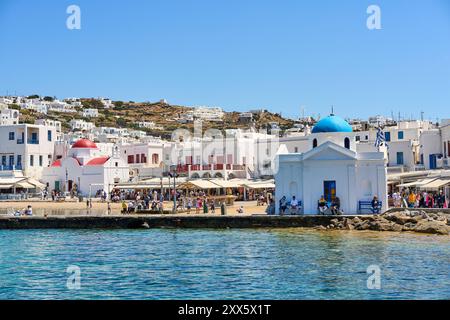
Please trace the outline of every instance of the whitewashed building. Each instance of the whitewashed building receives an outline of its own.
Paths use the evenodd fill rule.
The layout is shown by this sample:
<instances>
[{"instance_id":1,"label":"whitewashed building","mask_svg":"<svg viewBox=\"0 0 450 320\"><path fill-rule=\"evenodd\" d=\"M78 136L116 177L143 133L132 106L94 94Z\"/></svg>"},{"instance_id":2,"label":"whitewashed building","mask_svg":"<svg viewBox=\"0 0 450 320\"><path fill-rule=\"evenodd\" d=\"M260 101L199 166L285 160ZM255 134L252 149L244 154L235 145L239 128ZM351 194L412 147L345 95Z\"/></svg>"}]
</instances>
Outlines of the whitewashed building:
<instances>
[{"instance_id":1,"label":"whitewashed building","mask_svg":"<svg viewBox=\"0 0 450 320\"><path fill-rule=\"evenodd\" d=\"M285 145L281 145L277 158L277 170L275 174L276 195L275 197L277 214L279 211L278 201L284 196L290 201L294 195L302 204L302 211L306 214L318 214L318 202L322 195L330 203L338 196L341 203L341 209L346 213L358 213L359 201L371 201L375 195L382 201L384 211L387 207L387 175L385 154L384 150L369 152L358 152L351 126L340 118L332 115L319 121L313 129L312 134L308 136L308 150L297 153L289 153Z\"/></svg>"},{"instance_id":2,"label":"whitewashed building","mask_svg":"<svg viewBox=\"0 0 450 320\"><path fill-rule=\"evenodd\" d=\"M99 115L98 109L92 108L84 108L81 113L83 117L89 118L98 117Z\"/></svg>"},{"instance_id":3,"label":"whitewashed building","mask_svg":"<svg viewBox=\"0 0 450 320\"><path fill-rule=\"evenodd\" d=\"M86 130L91 130L95 127L94 123L85 121L86 120L78 119L72 119L69 123L71 127L72 130L79 130L83 131Z\"/></svg>"},{"instance_id":4,"label":"whitewashed building","mask_svg":"<svg viewBox=\"0 0 450 320\"><path fill-rule=\"evenodd\" d=\"M129 167L120 156L118 149L114 149L110 155L105 156L93 142L82 138L72 145L66 157L56 160L48 167L44 169L41 181L47 184L50 190L56 190L64 192L71 192L75 190L80 194L87 196L93 196L99 191L106 191L108 195L112 189L114 184L129 181Z\"/></svg>"},{"instance_id":5,"label":"whitewashed building","mask_svg":"<svg viewBox=\"0 0 450 320\"><path fill-rule=\"evenodd\" d=\"M42 125L24 124L16 124L14 125L4 125L0 126L0 170L22 170L25 176L37 179L41 178L42 170L50 164L53 158L54 150L54 144L57 135L56 128Z\"/></svg>"}]
</instances>

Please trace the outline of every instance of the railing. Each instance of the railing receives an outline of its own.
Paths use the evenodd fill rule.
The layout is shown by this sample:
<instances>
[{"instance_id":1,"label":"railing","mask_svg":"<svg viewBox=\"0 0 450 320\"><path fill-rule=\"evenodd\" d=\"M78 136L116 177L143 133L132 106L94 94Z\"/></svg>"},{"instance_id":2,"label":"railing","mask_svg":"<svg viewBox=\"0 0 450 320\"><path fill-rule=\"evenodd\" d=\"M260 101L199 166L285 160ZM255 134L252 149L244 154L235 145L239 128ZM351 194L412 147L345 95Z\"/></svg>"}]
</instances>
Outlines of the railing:
<instances>
[{"instance_id":1,"label":"railing","mask_svg":"<svg viewBox=\"0 0 450 320\"><path fill-rule=\"evenodd\" d=\"M39 144L39 140L32 139L28 139L27 142L29 144Z\"/></svg>"},{"instance_id":2,"label":"railing","mask_svg":"<svg viewBox=\"0 0 450 320\"><path fill-rule=\"evenodd\" d=\"M7 171L18 170L22 170L22 165L1 165L0 167L0 171Z\"/></svg>"},{"instance_id":3,"label":"railing","mask_svg":"<svg viewBox=\"0 0 450 320\"><path fill-rule=\"evenodd\" d=\"M185 164L181 165L181 164L176 166L172 166L173 169L176 169L177 172L185 172L189 171L189 165L190 167L190 171L206 171L215 170L217 171L222 170L225 168L226 170L245 171L247 166L243 165L221 164L208 164L204 165L198 164L191 165Z\"/></svg>"},{"instance_id":4,"label":"railing","mask_svg":"<svg viewBox=\"0 0 450 320\"><path fill-rule=\"evenodd\" d=\"M22 139L17 139L17 144L24 144L24 140Z\"/></svg>"}]
</instances>

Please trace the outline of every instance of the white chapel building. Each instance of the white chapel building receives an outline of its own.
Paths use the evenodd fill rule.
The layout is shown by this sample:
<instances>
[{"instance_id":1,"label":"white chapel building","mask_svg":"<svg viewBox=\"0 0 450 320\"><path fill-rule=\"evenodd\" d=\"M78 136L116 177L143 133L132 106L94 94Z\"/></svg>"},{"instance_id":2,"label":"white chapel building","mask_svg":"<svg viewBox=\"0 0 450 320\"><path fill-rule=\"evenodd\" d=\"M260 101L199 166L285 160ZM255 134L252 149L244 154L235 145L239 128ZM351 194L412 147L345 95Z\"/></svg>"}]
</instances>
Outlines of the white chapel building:
<instances>
[{"instance_id":1,"label":"white chapel building","mask_svg":"<svg viewBox=\"0 0 450 320\"><path fill-rule=\"evenodd\" d=\"M317 123L309 137L307 148L297 153L289 153L285 145L281 145L277 155L278 169L275 175L275 181L276 189L275 193L276 213L279 214L279 201L284 195L289 202L294 195L302 204L302 213L307 214L318 214L318 202L322 195L329 203L336 197L340 198L341 208L345 214L357 214L359 201L371 201L375 195L382 203L382 212L387 209L387 160L385 154L385 146L365 152L357 151L357 144L352 128L345 120L332 114ZM358 148L363 150L368 148Z\"/></svg>"},{"instance_id":2,"label":"white chapel building","mask_svg":"<svg viewBox=\"0 0 450 320\"><path fill-rule=\"evenodd\" d=\"M95 143L86 139L80 139L74 143L68 153L67 157L54 161L50 166L44 169L41 180L48 185L49 190L55 190L65 192L71 192L74 188L80 193L85 196L94 195L100 190L104 190L109 194L114 184L129 181L129 166L120 156L119 150L115 150L111 156L107 156L103 155Z\"/></svg>"}]
</instances>

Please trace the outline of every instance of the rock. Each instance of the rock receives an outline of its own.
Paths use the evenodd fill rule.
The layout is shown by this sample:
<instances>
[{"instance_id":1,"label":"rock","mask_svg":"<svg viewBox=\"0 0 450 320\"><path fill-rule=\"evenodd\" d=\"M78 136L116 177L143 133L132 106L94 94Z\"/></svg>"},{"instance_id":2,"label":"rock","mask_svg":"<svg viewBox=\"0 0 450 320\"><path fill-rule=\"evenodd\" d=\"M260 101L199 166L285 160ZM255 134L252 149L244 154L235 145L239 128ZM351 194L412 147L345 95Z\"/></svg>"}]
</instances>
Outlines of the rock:
<instances>
[{"instance_id":1,"label":"rock","mask_svg":"<svg viewBox=\"0 0 450 320\"><path fill-rule=\"evenodd\" d=\"M449 228L446 224L441 221L432 221L422 220L417 223L417 224L413 230L416 232L433 234L448 235L449 233Z\"/></svg>"},{"instance_id":2,"label":"rock","mask_svg":"<svg viewBox=\"0 0 450 320\"><path fill-rule=\"evenodd\" d=\"M327 228L321 225L314 227L315 230L327 230Z\"/></svg>"},{"instance_id":3,"label":"rock","mask_svg":"<svg viewBox=\"0 0 450 320\"><path fill-rule=\"evenodd\" d=\"M339 222L339 220L335 218L330 220L330 225L334 226L338 226Z\"/></svg>"},{"instance_id":4,"label":"rock","mask_svg":"<svg viewBox=\"0 0 450 320\"><path fill-rule=\"evenodd\" d=\"M375 221L370 222L369 225L371 230L380 231L402 231L403 227L402 226L395 223L384 218L381 217Z\"/></svg>"},{"instance_id":5,"label":"rock","mask_svg":"<svg viewBox=\"0 0 450 320\"><path fill-rule=\"evenodd\" d=\"M412 222L408 222L403 225L403 230L406 231L410 231L414 229L416 225L416 224Z\"/></svg>"},{"instance_id":6,"label":"rock","mask_svg":"<svg viewBox=\"0 0 450 320\"><path fill-rule=\"evenodd\" d=\"M362 221L359 217L355 217L350 221L354 224L356 224L361 222Z\"/></svg>"},{"instance_id":7,"label":"rock","mask_svg":"<svg viewBox=\"0 0 450 320\"><path fill-rule=\"evenodd\" d=\"M370 222L367 220L363 221L362 221L356 224L354 228L357 230L368 230L370 227Z\"/></svg>"},{"instance_id":8,"label":"rock","mask_svg":"<svg viewBox=\"0 0 450 320\"><path fill-rule=\"evenodd\" d=\"M345 227L346 230L353 230L356 228L351 224L347 224Z\"/></svg>"}]
</instances>

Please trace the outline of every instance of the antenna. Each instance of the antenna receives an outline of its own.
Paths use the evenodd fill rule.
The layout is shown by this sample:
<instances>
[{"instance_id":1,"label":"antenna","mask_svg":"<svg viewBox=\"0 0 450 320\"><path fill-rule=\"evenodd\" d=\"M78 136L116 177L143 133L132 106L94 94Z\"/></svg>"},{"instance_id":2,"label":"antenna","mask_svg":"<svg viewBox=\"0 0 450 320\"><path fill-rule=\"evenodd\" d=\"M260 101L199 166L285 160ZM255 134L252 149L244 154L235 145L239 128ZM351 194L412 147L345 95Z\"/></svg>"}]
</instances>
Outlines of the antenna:
<instances>
[{"instance_id":1,"label":"antenna","mask_svg":"<svg viewBox=\"0 0 450 320\"><path fill-rule=\"evenodd\" d=\"M334 107L332 104L331 109L331 115L334 115Z\"/></svg>"}]
</instances>

